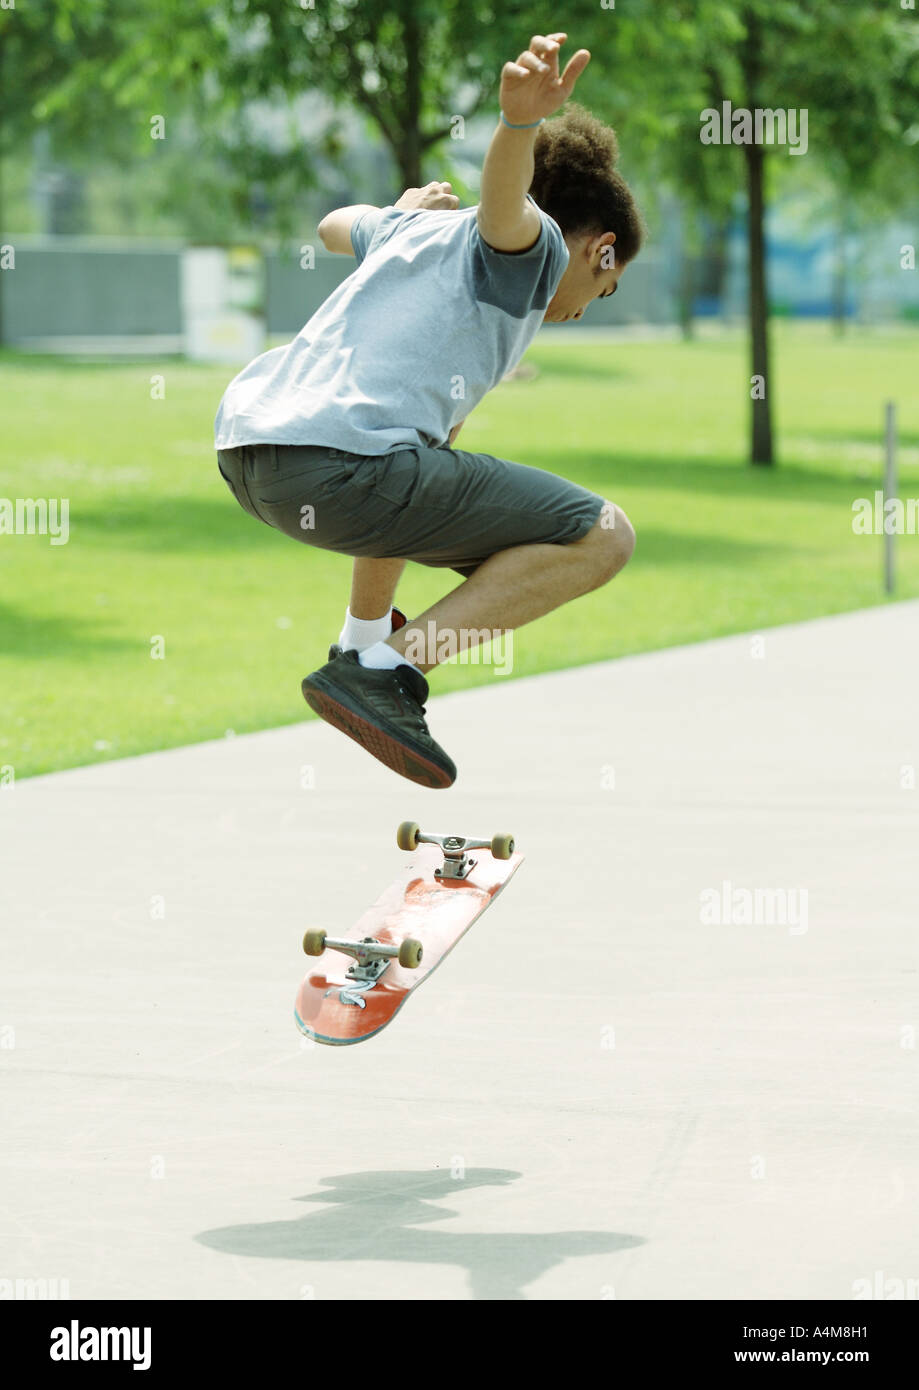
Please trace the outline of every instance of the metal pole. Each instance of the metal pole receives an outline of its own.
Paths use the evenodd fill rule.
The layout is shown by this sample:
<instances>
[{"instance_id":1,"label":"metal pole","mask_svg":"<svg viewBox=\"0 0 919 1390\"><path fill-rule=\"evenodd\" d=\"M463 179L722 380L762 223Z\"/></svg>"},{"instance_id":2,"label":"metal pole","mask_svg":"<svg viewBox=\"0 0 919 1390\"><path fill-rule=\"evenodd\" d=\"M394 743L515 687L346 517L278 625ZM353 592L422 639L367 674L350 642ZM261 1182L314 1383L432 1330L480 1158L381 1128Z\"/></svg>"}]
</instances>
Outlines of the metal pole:
<instances>
[{"instance_id":1,"label":"metal pole","mask_svg":"<svg viewBox=\"0 0 919 1390\"><path fill-rule=\"evenodd\" d=\"M885 592L891 595L894 591L895 585L894 550L895 544L895 535L888 525L887 500L897 496L896 444L896 406L894 402L887 402L885 409L885 472L884 495L885 504L884 513L885 518L884 531L884 562Z\"/></svg>"}]
</instances>

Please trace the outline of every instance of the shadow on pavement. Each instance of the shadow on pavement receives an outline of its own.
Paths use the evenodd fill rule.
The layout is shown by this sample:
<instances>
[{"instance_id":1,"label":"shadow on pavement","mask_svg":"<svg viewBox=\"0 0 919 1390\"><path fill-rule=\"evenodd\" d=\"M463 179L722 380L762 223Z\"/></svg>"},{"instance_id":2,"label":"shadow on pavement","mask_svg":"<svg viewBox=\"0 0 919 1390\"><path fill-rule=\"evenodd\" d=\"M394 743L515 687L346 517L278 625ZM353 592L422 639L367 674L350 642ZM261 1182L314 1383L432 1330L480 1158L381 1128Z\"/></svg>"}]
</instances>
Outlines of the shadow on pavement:
<instances>
[{"instance_id":1,"label":"shadow on pavement","mask_svg":"<svg viewBox=\"0 0 919 1390\"><path fill-rule=\"evenodd\" d=\"M456 1233L415 1229L461 1214L454 1209L433 1204L448 1198L458 1207L464 1194L474 1187L505 1187L523 1175L512 1170L479 1168L467 1170L462 1178L452 1178L447 1172L360 1172L321 1179L322 1185L330 1190L295 1199L302 1202L325 1204L329 1209L285 1221L228 1226L200 1233L195 1239L208 1248L238 1256L323 1262L364 1261L456 1266L467 1270L473 1299L513 1300L524 1298L522 1290L565 1258L615 1252L644 1243L642 1238L613 1232L555 1230L537 1233Z\"/></svg>"}]
</instances>

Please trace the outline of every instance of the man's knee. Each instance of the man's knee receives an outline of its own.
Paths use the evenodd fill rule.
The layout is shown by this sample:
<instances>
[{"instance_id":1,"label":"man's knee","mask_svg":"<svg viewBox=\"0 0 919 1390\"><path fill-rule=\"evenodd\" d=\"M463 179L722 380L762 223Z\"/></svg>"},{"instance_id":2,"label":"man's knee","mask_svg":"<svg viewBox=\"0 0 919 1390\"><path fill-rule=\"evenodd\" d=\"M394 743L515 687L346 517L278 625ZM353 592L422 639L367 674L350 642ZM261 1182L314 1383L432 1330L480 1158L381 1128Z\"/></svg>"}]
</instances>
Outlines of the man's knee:
<instances>
[{"instance_id":1,"label":"man's knee","mask_svg":"<svg viewBox=\"0 0 919 1390\"><path fill-rule=\"evenodd\" d=\"M596 524L584 539L589 542L590 568L592 575L592 587L597 587L608 582L624 568L634 551L635 545L635 532L625 512L613 502L607 502Z\"/></svg>"}]
</instances>

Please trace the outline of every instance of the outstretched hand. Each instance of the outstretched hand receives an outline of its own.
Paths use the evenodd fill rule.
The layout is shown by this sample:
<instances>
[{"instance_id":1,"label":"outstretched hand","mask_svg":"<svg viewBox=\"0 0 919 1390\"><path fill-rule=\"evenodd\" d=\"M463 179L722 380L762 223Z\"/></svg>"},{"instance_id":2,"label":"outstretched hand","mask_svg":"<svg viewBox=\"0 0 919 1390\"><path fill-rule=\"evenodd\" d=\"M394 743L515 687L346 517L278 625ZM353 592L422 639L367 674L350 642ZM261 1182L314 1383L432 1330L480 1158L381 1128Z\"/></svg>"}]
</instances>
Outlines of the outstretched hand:
<instances>
[{"instance_id":1,"label":"outstretched hand","mask_svg":"<svg viewBox=\"0 0 919 1390\"><path fill-rule=\"evenodd\" d=\"M533 124L555 112L571 96L577 80L588 64L591 56L588 50L580 49L572 56L561 75L559 71L559 52L568 35L563 32L547 36L537 35L532 38L528 49L513 62L506 63L501 71L500 104L507 121L516 126Z\"/></svg>"},{"instance_id":2,"label":"outstretched hand","mask_svg":"<svg viewBox=\"0 0 919 1390\"><path fill-rule=\"evenodd\" d=\"M452 193L451 183L434 181L422 188L407 189L393 206L401 210L415 210L458 209L460 199Z\"/></svg>"}]
</instances>

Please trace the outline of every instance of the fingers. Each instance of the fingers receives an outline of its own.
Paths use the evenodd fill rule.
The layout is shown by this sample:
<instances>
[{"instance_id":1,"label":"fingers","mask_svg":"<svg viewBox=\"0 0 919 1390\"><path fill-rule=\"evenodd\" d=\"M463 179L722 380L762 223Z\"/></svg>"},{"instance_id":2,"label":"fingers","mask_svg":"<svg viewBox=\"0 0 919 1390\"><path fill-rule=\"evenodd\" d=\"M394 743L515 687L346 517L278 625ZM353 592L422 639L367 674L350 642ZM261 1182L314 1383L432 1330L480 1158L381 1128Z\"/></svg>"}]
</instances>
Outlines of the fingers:
<instances>
[{"instance_id":1,"label":"fingers","mask_svg":"<svg viewBox=\"0 0 919 1390\"><path fill-rule=\"evenodd\" d=\"M536 35L532 37L529 49L519 55L516 64L507 64L505 68L512 69L514 76L524 76L526 71L542 74L552 74L557 82L569 92L590 60L589 50L579 50L567 65L563 75L559 78L558 58L560 47L567 37L566 33L558 32L548 36Z\"/></svg>"},{"instance_id":2,"label":"fingers","mask_svg":"<svg viewBox=\"0 0 919 1390\"><path fill-rule=\"evenodd\" d=\"M561 77L561 84L568 96L571 92L577 80L590 61L591 56L588 50L581 49L569 61Z\"/></svg>"},{"instance_id":3,"label":"fingers","mask_svg":"<svg viewBox=\"0 0 919 1390\"><path fill-rule=\"evenodd\" d=\"M531 50L528 50L519 55L517 62L517 66L532 72L542 74L547 74L550 70L550 64L543 61Z\"/></svg>"},{"instance_id":4,"label":"fingers","mask_svg":"<svg viewBox=\"0 0 919 1390\"><path fill-rule=\"evenodd\" d=\"M543 58L551 58L557 55L561 39L556 35L547 36L535 35L531 40L529 51Z\"/></svg>"},{"instance_id":5,"label":"fingers","mask_svg":"<svg viewBox=\"0 0 919 1390\"><path fill-rule=\"evenodd\" d=\"M567 38L567 32L559 31L547 36L537 34L532 37L528 49L520 54L515 62L507 62L502 69L502 78L518 81L535 75L541 78L548 77L550 85L563 94L565 99L570 96L579 77L590 61L591 55L587 49L579 49L569 61L563 73L559 75L559 49Z\"/></svg>"},{"instance_id":6,"label":"fingers","mask_svg":"<svg viewBox=\"0 0 919 1390\"><path fill-rule=\"evenodd\" d=\"M426 203L430 208L441 209L455 209L459 207L459 198L452 193L452 186L451 182L433 181L422 190Z\"/></svg>"}]
</instances>

